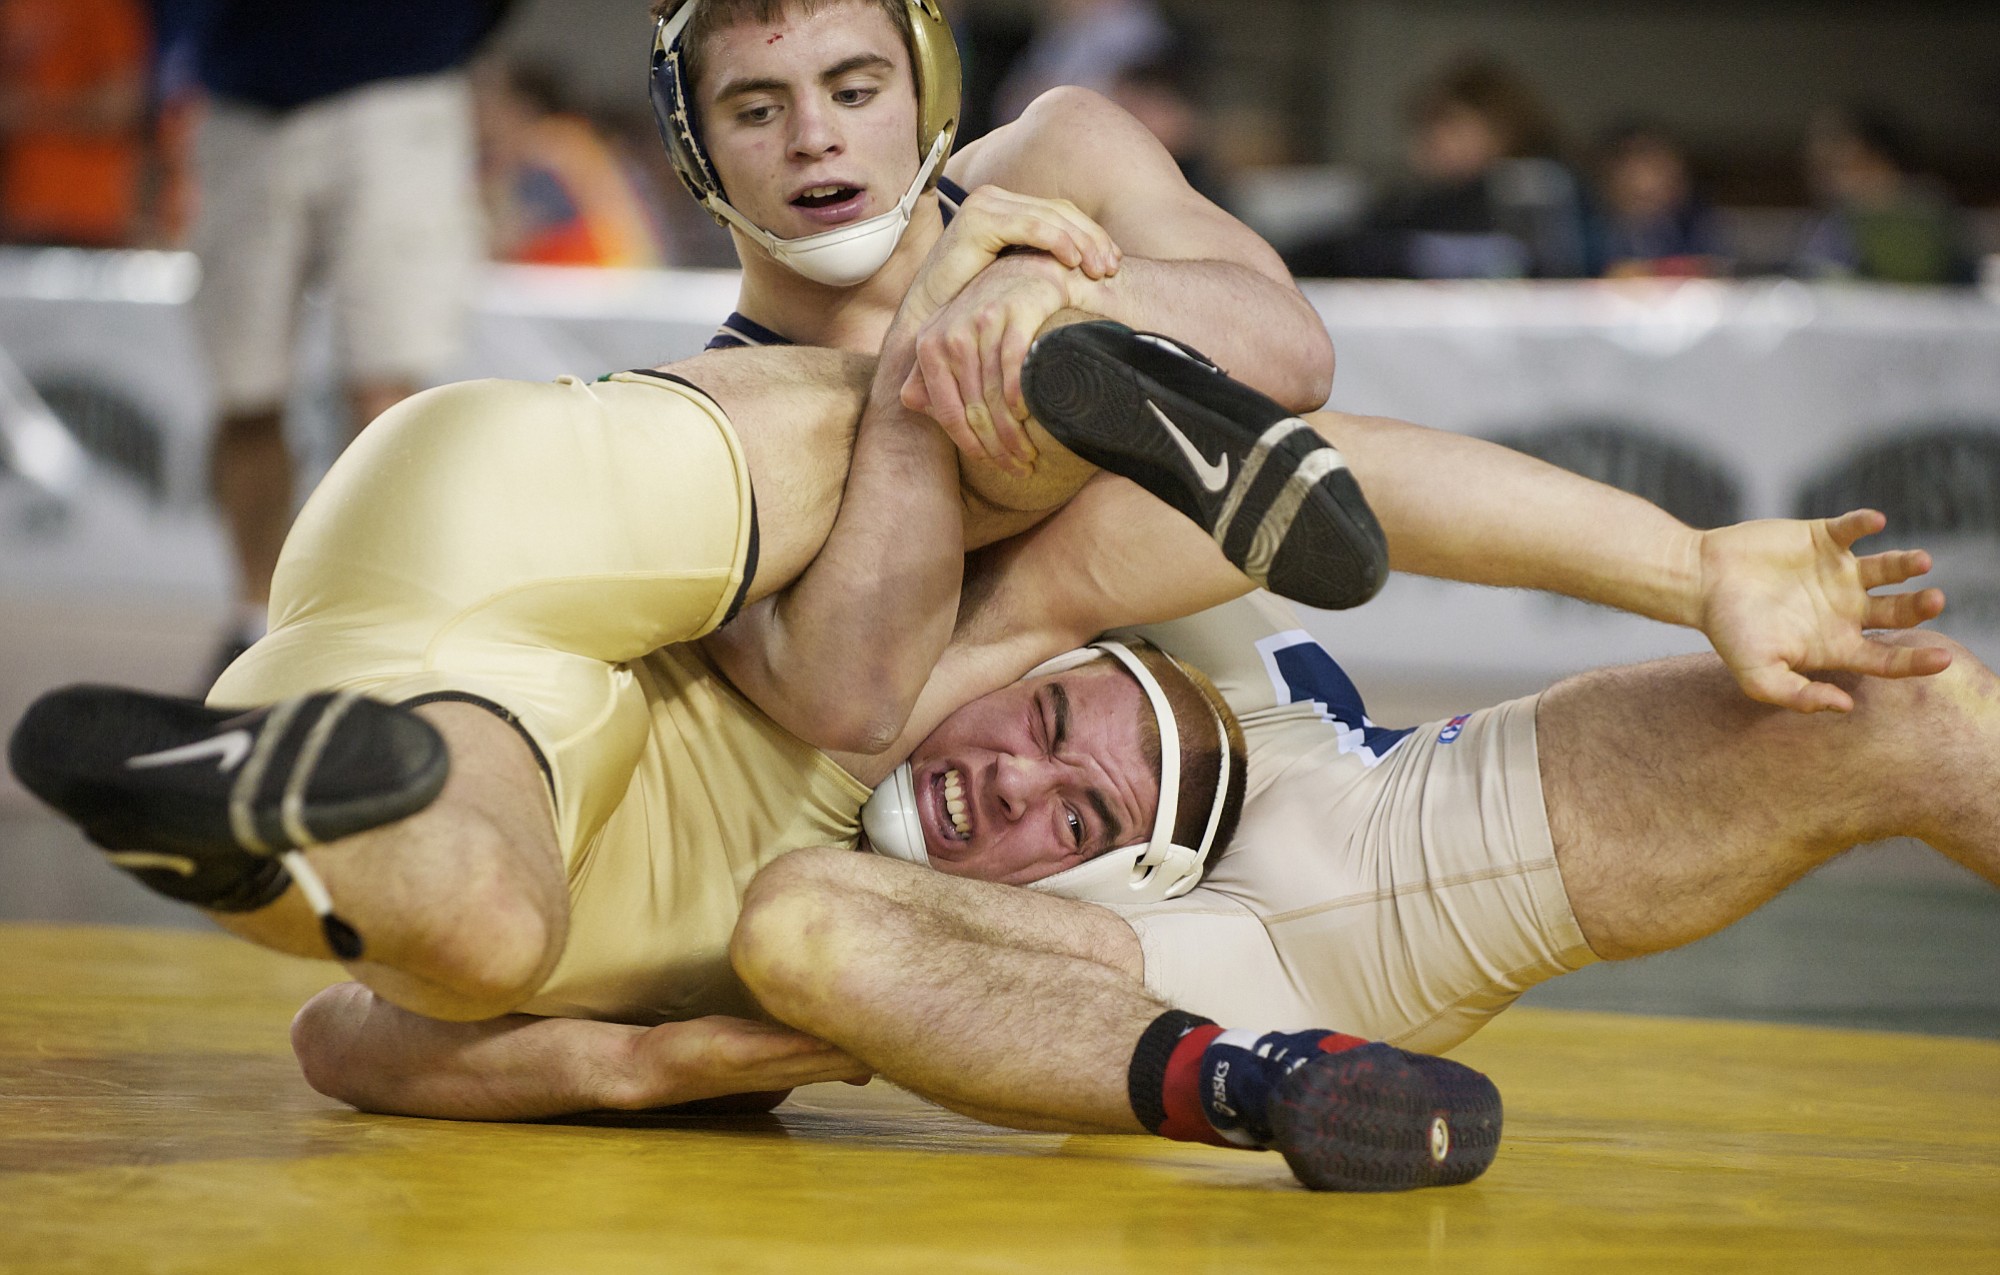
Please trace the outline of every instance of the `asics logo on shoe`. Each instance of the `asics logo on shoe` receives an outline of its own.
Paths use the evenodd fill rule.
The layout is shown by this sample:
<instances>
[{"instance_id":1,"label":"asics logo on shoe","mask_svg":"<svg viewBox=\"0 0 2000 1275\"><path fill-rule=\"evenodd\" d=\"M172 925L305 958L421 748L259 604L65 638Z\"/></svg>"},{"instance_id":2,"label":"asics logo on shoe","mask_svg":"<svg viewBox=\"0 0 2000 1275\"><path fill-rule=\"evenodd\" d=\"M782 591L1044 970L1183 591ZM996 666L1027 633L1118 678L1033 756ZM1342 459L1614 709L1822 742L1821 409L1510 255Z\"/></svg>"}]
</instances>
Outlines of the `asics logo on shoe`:
<instances>
[{"instance_id":1,"label":"asics logo on shoe","mask_svg":"<svg viewBox=\"0 0 2000 1275\"><path fill-rule=\"evenodd\" d=\"M175 765L215 757L220 771L227 773L239 765L251 749L253 740L249 730L238 729L190 744L128 759L125 764L128 769L148 769Z\"/></svg>"},{"instance_id":2,"label":"asics logo on shoe","mask_svg":"<svg viewBox=\"0 0 2000 1275\"><path fill-rule=\"evenodd\" d=\"M1219 462L1210 462L1156 404L1148 400L1147 405L1162 426L1182 451L1202 486L1211 493L1221 493L1229 482L1230 464L1226 456Z\"/></svg>"}]
</instances>

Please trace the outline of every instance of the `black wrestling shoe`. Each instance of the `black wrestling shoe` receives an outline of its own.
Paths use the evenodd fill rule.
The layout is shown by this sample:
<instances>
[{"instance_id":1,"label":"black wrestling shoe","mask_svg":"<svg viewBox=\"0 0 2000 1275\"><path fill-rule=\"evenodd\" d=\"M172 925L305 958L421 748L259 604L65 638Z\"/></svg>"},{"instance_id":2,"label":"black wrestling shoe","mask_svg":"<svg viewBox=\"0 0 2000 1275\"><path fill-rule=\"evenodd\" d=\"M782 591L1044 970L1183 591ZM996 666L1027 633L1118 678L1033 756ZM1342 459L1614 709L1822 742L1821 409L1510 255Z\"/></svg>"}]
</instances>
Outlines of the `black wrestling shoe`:
<instances>
[{"instance_id":1,"label":"black wrestling shoe","mask_svg":"<svg viewBox=\"0 0 2000 1275\"><path fill-rule=\"evenodd\" d=\"M1203 356L1180 343L1109 321L1092 321L1061 327L1037 339L1023 363L1022 392L1034 416L1053 436L1087 461L1142 485L1208 531L1230 562L1258 585L1306 605L1330 609L1354 607L1376 595L1388 576L1385 536L1344 461L1310 426L1267 397L1229 377Z\"/></svg>"},{"instance_id":2,"label":"black wrestling shoe","mask_svg":"<svg viewBox=\"0 0 2000 1275\"><path fill-rule=\"evenodd\" d=\"M1485 1075L1452 1061L1376 1043L1314 1058L1283 1078L1268 1109L1274 1148L1280 1151L1300 1181L1314 1191L1381 1192L1465 1183L1479 1176L1495 1159L1502 1130L1502 1103L1497 1089Z\"/></svg>"},{"instance_id":3,"label":"black wrestling shoe","mask_svg":"<svg viewBox=\"0 0 2000 1275\"><path fill-rule=\"evenodd\" d=\"M334 914L324 887L299 851L406 817L428 806L443 787L450 767L446 745L434 728L415 714L350 692L313 694L250 710L212 709L200 702L105 686L73 686L44 695L32 705L10 739L9 764L25 787L81 827L114 863L162 895L216 912L250 911L270 904L297 878L337 954L350 961L360 955L360 938Z\"/></svg>"}]
</instances>

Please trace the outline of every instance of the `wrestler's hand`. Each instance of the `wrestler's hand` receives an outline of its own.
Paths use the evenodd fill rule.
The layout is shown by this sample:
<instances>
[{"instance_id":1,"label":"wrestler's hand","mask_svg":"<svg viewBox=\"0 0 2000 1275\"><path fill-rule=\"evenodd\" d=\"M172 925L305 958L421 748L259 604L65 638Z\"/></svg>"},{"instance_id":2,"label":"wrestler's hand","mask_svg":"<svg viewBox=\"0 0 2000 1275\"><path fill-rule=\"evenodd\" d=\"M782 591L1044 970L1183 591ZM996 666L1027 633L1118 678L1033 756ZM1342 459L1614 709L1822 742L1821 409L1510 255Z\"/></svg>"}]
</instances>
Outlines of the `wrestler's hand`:
<instances>
[{"instance_id":1,"label":"wrestler's hand","mask_svg":"<svg viewBox=\"0 0 2000 1275\"><path fill-rule=\"evenodd\" d=\"M1068 200L1023 195L990 185L972 190L928 255L900 310L898 322L920 325L958 296L970 283L1009 249L1035 249L1091 279L1106 279L1117 273L1122 253L1105 230Z\"/></svg>"},{"instance_id":2,"label":"wrestler's hand","mask_svg":"<svg viewBox=\"0 0 2000 1275\"><path fill-rule=\"evenodd\" d=\"M1883 677L1929 676L1950 664L1950 654L1936 647L1894 645L1866 637L1864 629L1908 629L1937 616L1945 605L1942 591L1932 588L1876 595L1870 590L1904 583L1931 570L1930 554L1917 549L1857 556L1851 546L1886 527L1886 517L1873 510L1858 510L1831 519L1755 521L1703 532L1700 539L1701 627L1742 688L1752 699L1803 712L1852 710L1853 698L1838 686L1810 678L1810 673L1840 671Z\"/></svg>"},{"instance_id":3,"label":"wrestler's hand","mask_svg":"<svg viewBox=\"0 0 2000 1275\"><path fill-rule=\"evenodd\" d=\"M872 1073L864 1065L827 1043L788 1028L725 1016L711 1016L656 1026L634 1038L630 1063L635 1083L628 1099L618 1105L631 1108L652 1108L698 1102L714 1112L712 1100L742 1095L744 1099L722 1110L766 1110L777 1104L766 1096L804 1084L832 1081L864 1083Z\"/></svg>"},{"instance_id":4,"label":"wrestler's hand","mask_svg":"<svg viewBox=\"0 0 2000 1275\"><path fill-rule=\"evenodd\" d=\"M1021 390L1021 369L1029 347L1049 317L1076 304L1071 282L1078 274L1044 253L1010 255L989 267L920 328L914 341L914 365L900 391L904 406L934 418L967 459L997 464L1018 475L1030 472L1037 453L1023 425L1030 415Z\"/></svg>"}]
</instances>

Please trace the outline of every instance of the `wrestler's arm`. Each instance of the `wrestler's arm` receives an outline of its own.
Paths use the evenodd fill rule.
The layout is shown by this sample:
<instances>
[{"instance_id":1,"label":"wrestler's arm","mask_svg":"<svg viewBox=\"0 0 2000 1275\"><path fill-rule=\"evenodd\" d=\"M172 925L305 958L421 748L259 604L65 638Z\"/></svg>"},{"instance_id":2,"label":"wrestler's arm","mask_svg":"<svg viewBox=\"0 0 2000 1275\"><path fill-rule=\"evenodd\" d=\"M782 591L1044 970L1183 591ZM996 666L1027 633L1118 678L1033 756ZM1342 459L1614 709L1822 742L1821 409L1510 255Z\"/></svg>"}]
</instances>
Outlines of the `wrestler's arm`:
<instances>
[{"instance_id":1,"label":"wrestler's arm","mask_svg":"<svg viewBox=\"0 0 2000 1275\"><path fill-rule=\"evenodd\" d=\"M838 510L818 553L787 586L745 610L732 624L704 640L705 649L735 686L787 730L817 747L874 751L894 738L950 634L965 551L957 452L930 422L900 405L891 365L900 351L907 367L910 328L892 331L859 418ZM782 516L782 493L762 492L762 517Z\"/></svg>"},{"instance_id":2,"label":"wrestler's arm","mask_svg":"<svg viewBox=\"0 0 2000 1275\"><path fill-rule=\"evenodd\" d=\"M361 985L348 982L322 991L303 1007L292 1025L293 1046L309 1085L328 1096L369 1112L468 1120L523 1120L597 1110L643 1110L701 1102L706 1110L766 1111L798 1084L866 1078L867 1070L833 1047L789 1029L719 1016L646 1028L594 1021L513 1015L479 1022L443 1022L411 1013L378 998ZM713 1102L738 1095L733 1105Z\"/></svg>"},{"instance_id":3,"label":"wrestler's arm","mask_svg":"<svg viewBox=\"0 0 2000 1275\"><path fill-rule=\"evenodd\" d=\"M1245 593L1250 586L1223 561L1210 540L1184 518L1150 520L1152 497L1120 479L1104 475L1091 481L1059 514L1027 531L967 556L965 580L952 637L924 685L897 739L878 753L830 753L846 771L870 786L882 781L946 718L966 703L1010 684L1046 659L1079 646L1122 621L1105 618L1128 609L1147 610L1155 596L1165 599L1166 614L1142 616L1145 620L1176 617ZM1197 557L1205 546L1224 570L1195 572L1195 588L1149 584L1162 566ZM1115 523L1127 511L1146 517L1142 535L1130 535ZM1100 585L1129 591L1129 597L1108 602L1093 595ZM1122 501L1118 488L1128 489L1134 501Z\"/></svg>"},{"instance_id":4,"label":"wrestler's arm","mask_svg":"<svg viewBox=\"0 0 2000 1275\"><path fill-rule=\"evenodd\" d=\"M1648 501L1483 440L1381 418L1322 412L1309 419L1344 455L1385 532L1394 569L1479 584L1554 592L1701 630L1751 698L1803 711L1850 708L1848 693L1808 674L1836 670L1880 676L1918 676L1942 671L1948 653L1869 641L1864 630L1910 628L1940 613L1944 596L1935 588L1875 595L1871 590L1903 584L1930 569L1929 555L1915 550L1856 556L1851 545L1882 526L1880 514L1860 512L1823 520L1768 520L1703 531L1688 527ZM1176 618L1238 596L1249 586L1196 526L1125 480L1102 476L1001 559L1009 576L990 624L1018 624L1045 635L1041 644L1102 629Z\"/></svg>"},{"instance_id":5,"label":"wrestler's arm","mask_svg":"<svg viewBox=\"0 0 2000 1275\"><path fill-rule=\"evenodd\" d=\"M1068 202L1110 236L1122 254L1117 272L1098 279L1038 252L1004 257L983 273L948 307L937 297L918 344L919 375L905 387L905 401L931 412L970 455L978 445L996 460L1002 455L986 439L995 427L1017 443L1024 438L1011 424L1027 417L1018 392L1019 359L1034 331L1059 308L1081 310L1172 336L1196 346L1244 381L1298 412L1320 407L1330 389L1334 362L1332 344L1317 314L1301 294L1275 251L1255 233L1189 187L1173 159L1143 125L1117 106L1088 90L1064 88L1040 97L1020 120L966 147L949 165L952 178L974 190L967 207L1012 193Z\"/></svg>"},{"instance_id":6,"label":"wrestler's arm","mask_svg":"<svg viewBox=\"0 0 2000 1275\"><path fill-rule=\"evenodd\" d=\"M1851 546L1887 524L1880 514L1858 510L1830 520L1764 520L1709 530L1692 529L1648 501L1482 440L1391 420L1327 412L1310 419L1343 453L1385 531L1393 569L1481 584L1546 590L1701 630L1752 699L1804 711L1851 709L1849 693L1808 674L1836 670L1893 678L1941 672L1951 657L1940 648L1896 646L1866 639L1865 630L1913 628L1943 611L1944 595L1934 588L1876 595L1874 589L1903 584L1931 569L1928 553L1903 550L1857 556Z\"/></svg>"}]
</instances>

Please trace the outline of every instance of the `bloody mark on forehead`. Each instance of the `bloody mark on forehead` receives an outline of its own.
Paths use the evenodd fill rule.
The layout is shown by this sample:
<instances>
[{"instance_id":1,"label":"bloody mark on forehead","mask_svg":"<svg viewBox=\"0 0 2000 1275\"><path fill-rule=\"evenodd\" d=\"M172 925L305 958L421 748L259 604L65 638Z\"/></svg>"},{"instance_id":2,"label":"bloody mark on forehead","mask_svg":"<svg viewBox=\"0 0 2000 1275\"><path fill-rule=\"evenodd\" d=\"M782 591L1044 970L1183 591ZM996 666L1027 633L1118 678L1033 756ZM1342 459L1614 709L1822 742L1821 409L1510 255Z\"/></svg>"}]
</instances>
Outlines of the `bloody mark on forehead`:
<instances>
[{"instance_id":1,"label":"bloody mark on forehead","mask_svg":"<svg viewBox=\"0 0 2000 1275\"><path fill-rule=\"evenodd\" d=\"M767 45L774 44L784 38L782 33L774 33L767 38Z\"/></svg>"}]
</instances>

